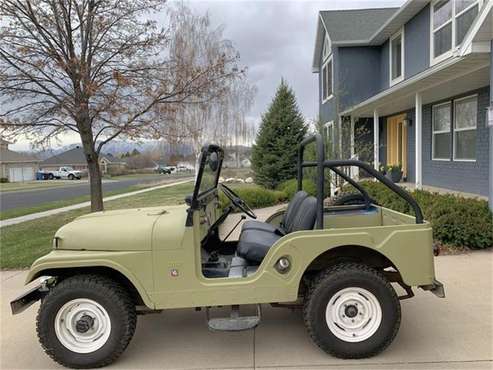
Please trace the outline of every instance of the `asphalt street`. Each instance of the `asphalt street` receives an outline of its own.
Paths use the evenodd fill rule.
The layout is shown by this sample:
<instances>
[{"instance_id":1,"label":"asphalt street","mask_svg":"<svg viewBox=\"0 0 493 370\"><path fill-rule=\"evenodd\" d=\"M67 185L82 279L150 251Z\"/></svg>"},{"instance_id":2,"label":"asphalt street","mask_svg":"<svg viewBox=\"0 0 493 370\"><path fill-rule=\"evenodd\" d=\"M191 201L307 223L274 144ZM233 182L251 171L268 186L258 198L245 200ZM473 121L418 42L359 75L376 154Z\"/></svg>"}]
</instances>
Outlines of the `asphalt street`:
<instances>
[{"instance_id":1,"label":"asphalt street","mask_svg":"<svg viewBox=\"0 0 493 370\"><path fill-rule=\"evenodd\" d=\"M4 211L17 208L31 207L48 202L73 198L90 194L89 182L85 181L79 185L67 184L67 186L44 189L38 189L27 191L16 191L0 193L0 211ZM104 194L139 184L147 184L166 179L166 175L160 175L156 174L155 176L148 176L141 178L135 178L103 182L103 190Z\"/></svg>"}]
</instances>

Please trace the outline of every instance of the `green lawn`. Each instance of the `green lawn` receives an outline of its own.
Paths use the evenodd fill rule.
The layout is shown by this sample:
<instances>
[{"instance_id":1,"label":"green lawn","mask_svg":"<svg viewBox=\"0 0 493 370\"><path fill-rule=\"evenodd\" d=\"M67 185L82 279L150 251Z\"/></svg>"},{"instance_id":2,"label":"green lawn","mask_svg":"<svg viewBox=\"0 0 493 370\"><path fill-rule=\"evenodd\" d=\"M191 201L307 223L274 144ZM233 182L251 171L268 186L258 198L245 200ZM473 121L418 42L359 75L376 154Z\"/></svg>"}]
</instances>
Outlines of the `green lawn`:
<instances>
[{"instance_id":1,"label":"green lawn","mask_svg":"<svg viewBox=\"0 0 493 370\"><path fill-rule=\"evenodd\" d=\"M12 269L29 267L35 259L49 252L52 248L51 244L53 236L57 229L79 216L89 212L89 207L64 213L14 225L0 229L0 268L5 269ZM105 209L109 210L175 204L179 204L184 202L184 197L192 192L193 188L193 183L187 183L166 188L155 190L129 197L111 201L105 203Z\"/></svg>"}]
</instances>

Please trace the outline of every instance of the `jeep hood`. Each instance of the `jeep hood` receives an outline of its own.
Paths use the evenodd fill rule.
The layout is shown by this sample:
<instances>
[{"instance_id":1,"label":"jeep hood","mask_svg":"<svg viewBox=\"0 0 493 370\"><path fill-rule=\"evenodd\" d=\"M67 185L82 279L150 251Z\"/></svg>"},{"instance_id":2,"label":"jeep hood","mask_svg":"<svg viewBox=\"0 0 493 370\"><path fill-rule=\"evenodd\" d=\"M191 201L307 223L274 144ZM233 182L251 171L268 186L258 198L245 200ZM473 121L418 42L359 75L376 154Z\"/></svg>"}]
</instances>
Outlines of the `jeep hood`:
<instances>
[{"instance_id":1,"label":"jeep hood","mask_svg":"<svg viewBox=\"0 0 493 370\"><path fill-rule=\"evenodd\" d=\"M178 206L169 206L97 212L88 214L77 218L59 229L55 235L57 242L57 249L82 250L106 250L124 251L151 250L154 228L159 226L160 232L165 232L169 237L167 241L175 243L181 241L185 228L187 206L182 205Z\"/></svg>"}]
</instances>

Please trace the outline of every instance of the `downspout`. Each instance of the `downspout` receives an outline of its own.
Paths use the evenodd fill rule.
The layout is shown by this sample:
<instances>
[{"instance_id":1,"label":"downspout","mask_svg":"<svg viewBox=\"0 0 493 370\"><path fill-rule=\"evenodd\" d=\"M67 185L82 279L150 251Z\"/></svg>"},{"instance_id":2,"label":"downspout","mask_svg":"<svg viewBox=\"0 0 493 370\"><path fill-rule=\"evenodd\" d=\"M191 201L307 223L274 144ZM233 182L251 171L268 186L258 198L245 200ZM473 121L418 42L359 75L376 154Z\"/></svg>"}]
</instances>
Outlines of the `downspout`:
<instances>
[{"instance_id":1,"label":"downspout","mask_svg":"<svg viewBox=\"0 0 493 370\"><path fill-rule=\"evenodd\" d=\"M493 212L493 40L491 40L490 43L490 103L488 115L489 139L489 195L488 197L489 207Z\"/></svg>"}]
</instances>

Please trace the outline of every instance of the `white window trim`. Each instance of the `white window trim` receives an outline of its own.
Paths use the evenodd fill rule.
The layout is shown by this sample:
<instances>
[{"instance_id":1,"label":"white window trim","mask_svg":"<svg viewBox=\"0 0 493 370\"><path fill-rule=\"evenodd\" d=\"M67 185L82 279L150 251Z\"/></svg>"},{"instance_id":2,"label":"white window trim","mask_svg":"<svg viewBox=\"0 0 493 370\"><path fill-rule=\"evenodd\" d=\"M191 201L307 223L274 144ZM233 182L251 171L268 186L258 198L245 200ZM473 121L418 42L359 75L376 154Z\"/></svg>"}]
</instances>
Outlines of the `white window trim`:
<instances>
[{"instance_id":1,"label":"white window trim","mask_svg":"<svg viewBox=\"0 0 493 370\"><path fill-rule=\"evenodd\" d=\"M455 124L457 115L456 112L456 103L473 98L477 99L476 100L476 109L478 106L478 94L474 94L457 99L455 99L453 103L453 120L452 124L453 134L453 160L456 162L476 162L478 159L456 158L456 132L468 131L477 130L477 122L478 116L476 111L476 119L475 126L466 128L456 129Z\"/></svg>"},{"instance_id":2,"label":"white window trim","mask_svg":"<svg viewBox=\"0 0 493 370\"><path fill-rule=\"evenodd\" d=\"M460 12L456 14L456 7L455 0L450 0L452 4L452 15L450 19L446 22L438 27L437 29L433 29L433 20L434 14L433 10L435 5L442 0L433 0L430 5L430 66L437 64L451 57L461 44L457 45L456 38L456 19L463 14L468 11L472 8L477 5L480 12L482 6L483 0L477 0L466 8ZM450 50L434 58L434 34L442 28L450 23L452 24L452 44Z\"/></svg>"},{"instance_id":3,"label":"white window trim","mask_svg":"<svg viewBox=\"0 0 493 370\"><path fill-rule=\"evenodd\" d=\"M432 160L435 161L443 161L450 162L452 158L437 158L436 159L434 150L435 148L435 134L441 134L448 133L453 135L452 130L453 121L453 117L451 117L450 127L449 130L445 130L435 131L434 128L434 118L435 112L434 114L435 107L445 106L446 105L450 105L451 108L452 106L452 100L448 101L437 104L432 105L431 112L432 110L431 130L432 128Z\"/></svg>"},{"instance_id":4,"label":"white window trim","mask_svg":"<svg viewBox=\"0 0 493 370\"><path fill-rule=\"evenodd\" d=\"M389 75L390 87L404 80L405 72L405 40L404 25L400 30L393 35L389 40ZM392 48L392 41L398 37L401 36L401 75L392 80Z\"/></svg>"},{"instance_id":5,"label":"white window trim","mask_svg":"<svg viewBox=\"0 0 493 370\"><path fill-rule=\"evenodd\" d=\"M324 74L323 71L326 66L329 62L332 62L331 75L331 94L325 98L324 99L323 93L324 95L323 86L323 80L322 83L322 104L324 104L328 101L333 98L334 94L334 71L333 56L334 55L330 54L323 64L322 67L321 71L322 79L324 78Z\"/></svg>"}]
</instances>

